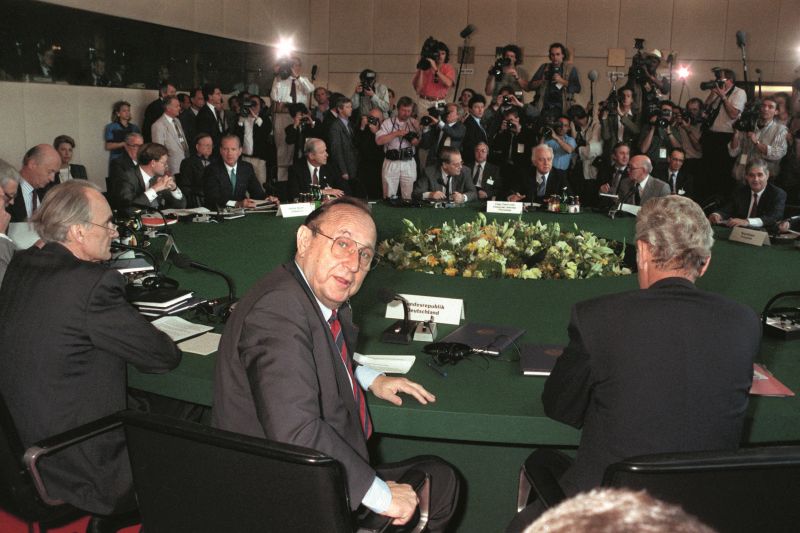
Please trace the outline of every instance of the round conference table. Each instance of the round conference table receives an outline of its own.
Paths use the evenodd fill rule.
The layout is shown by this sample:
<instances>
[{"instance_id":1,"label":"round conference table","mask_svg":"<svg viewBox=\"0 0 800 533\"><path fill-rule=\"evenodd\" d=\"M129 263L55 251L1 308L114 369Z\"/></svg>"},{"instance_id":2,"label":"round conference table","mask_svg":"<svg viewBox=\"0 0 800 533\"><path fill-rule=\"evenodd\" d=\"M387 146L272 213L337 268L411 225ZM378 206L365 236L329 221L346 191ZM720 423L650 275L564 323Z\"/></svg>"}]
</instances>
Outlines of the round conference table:
<instances>
[{"instance_id":1,"label":"round conference table","mask_svg":"<svg viewBox=\"0 0 800 533\"><path fill-rule=\"evenodd\" d=\"M458 531L501 531L514 513L519 466L531 450L544 445L572 451L578 445L579 431L545 417L540 399L545 377L522 376L512 347L496 361L474 356L446 369L446 378L426 366L431 357L422 352L423 343L415 342L408 346L382 343L379 335L393 321L385 318L385 305L376 298L379 288L388 287L396 292L464 299L466 321L515 326L526 330L519 343L566 344L570 308L575 302L599 295L638 288L636 275L580 280L469 279L399 271L382 264L368 274L361 290L352 300L355 321L361 328L357 351L366 354L416 354L417 361L406 377L422 384L437 396L437 401L425 407L408 397L400 408L372 397L370 403L376 435L370 441L372 457L377 461L391 461L419 454L438 454L455 465L465 477L464 505ZM260 277L293 256L295 233L303 218L279 218L271 214L255 213L219 224L179 224L172 227L179 251L233 276L240 296ZM769 298L779 292L799 289L800 251L791 246L758 247L727 241L728 230L719 228L708 273L696 283L704 289L724 294L760 312ZM128 382L131 387L211 406L215 357L185 353L180 367L164 375L146 375L131 369ZM800 401L797 397L783 398L752 397L743 441L744 445L800 441ZM445 209L375 206L374 211L380 240L400 234L404 217L422 227L475 220L478 206ZM612 220L601 214L564 215L545 213L522 214L523 220L561 223L563 228L575 224L608 239L633 242L635 220L629 217ZM764 338L759 360L791 389L800 390L800 343ZM182 271L167 265L167 273L204 297L215 297L228 293L221 279L200 271ZM439 325L439 339L457 326ZM487 215L488 220L514 218L520 215ZM609 328L614 328L614 316L609 316Z\"/></svg>"}]
</instances>

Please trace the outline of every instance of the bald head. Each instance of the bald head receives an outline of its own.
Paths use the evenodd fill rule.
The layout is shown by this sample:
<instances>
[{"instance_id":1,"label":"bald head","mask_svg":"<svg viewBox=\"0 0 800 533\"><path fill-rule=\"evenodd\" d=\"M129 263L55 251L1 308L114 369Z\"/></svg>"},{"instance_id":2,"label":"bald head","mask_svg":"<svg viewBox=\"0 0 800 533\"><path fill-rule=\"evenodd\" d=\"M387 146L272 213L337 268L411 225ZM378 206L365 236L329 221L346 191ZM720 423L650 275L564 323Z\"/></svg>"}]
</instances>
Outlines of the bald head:
<instances>
[{"instance_id":1,"label":"bald head","mask_svg":"<svg viewBox=\"0 0 800 533\"><path fill-rule=\"evenodd\" d=\"M20 172L21 176L32 186L37 189L45 187L48 183L52 182L61 165L61 159L59 154L55 148L48 144L40 144L27 151L23 159L23 166Z\"/></svg>"}]
</instances>

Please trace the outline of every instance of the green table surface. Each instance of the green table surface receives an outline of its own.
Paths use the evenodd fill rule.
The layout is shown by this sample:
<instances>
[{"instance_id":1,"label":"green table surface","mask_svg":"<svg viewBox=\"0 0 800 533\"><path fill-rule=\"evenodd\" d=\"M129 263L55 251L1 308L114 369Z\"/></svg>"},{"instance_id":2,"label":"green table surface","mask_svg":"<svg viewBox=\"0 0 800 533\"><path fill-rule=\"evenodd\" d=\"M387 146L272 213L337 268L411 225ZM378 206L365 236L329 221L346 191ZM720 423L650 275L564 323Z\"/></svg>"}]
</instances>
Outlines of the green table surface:
<instances>
[{"instance_id":1,"label":"green table surface","mask_svg":"<svg viewBox=\"0 0 800 533\"><path fill-rule=\"evenodd\" d=\"M579 438L579 431L545 417L540 399L545 378L521 376L516 362L488 361L475 357L448 368L444 379L425 365L429 359L418 342L405 346L380 343L380 333L393 321L385 318L385 306L376 300L378 288L389 287L402 293L461 298L465 301L466 321L513 325L527 330L520 343L566 343L570 307L577 301L604 294L637 289L636 275L588 280L476 280L397 271L381 265L368 275L360 292L352 300L355 317L362 329L357 351L367 354L415 354L418 360L407 376L436 394L437 402L424 407L409 398L399 408L373 397L369 400L376 433L370 441L370 456L376 462L398 461L419 454L437 454L452 463L463 476L462 503L452 530L461 533L502 531L515 511L519 465L535 447L550 446L573 453ZM240 296L263 275L293 256L295 232L302 219L284 219L262 213L219 224L177 224L173 229L180 251L234 276ZM708 274L699 281L699 287L728 295L760 312L770 296L797 288L800 252L786 245L761 248L725 241L728 231L721 228ZM166 375L145 375L131 369L128 382L133 387L206 405L211 405L215 358L186 353L180 366ZM800 401L796 398L758 398L751 400L744 441L753 444L800 440ZM376 206L374 212L381 240L400 233L403 217L425 227L448 221L464 222L476 218L476 208L436 209L405 209ZM611 219L595 214L565 215L538 213L522 215L526 220L575 224L610 239L631 242L634 232L634 218ZM760 358L792 391L800 390L800 343L763 340ZM214 297L228 293L220 278L201 272L182 272L172 267L170 274L203 296ZM439 339L456 327L441 325ZM490 215L501 220L512 216ZM509 350L503 356L514 357Z\"/></svg>"}]
</instances>

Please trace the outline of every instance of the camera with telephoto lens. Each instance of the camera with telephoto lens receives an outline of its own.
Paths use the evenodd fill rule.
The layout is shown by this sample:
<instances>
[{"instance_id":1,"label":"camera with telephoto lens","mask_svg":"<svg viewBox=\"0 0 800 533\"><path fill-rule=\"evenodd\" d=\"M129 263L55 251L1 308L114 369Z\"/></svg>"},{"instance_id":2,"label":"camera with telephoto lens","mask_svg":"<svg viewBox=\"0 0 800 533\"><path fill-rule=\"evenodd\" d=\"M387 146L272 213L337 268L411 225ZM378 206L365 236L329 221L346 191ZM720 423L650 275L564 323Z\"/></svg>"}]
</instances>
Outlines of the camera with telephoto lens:
<instances>
[{"instance_id":1,"label":"camera with telephoto lens","mask_svg":"<svg viewBox=\"0 0 800 533\"><path fill-rule=\"evenodd\" d=\"M250 111L254 104L253 101L248 99L241 103L241 107L239 113L241 117L246 118L251 115Z\"/></svg>"},{"instance_id":2,"label":"camera with telephoto lens","mask_svg":"<svg viewBox=\"0 0 800 533\"><path fill-rule=\"evenodd\" d=\"M414 140L419 138L419 134L415 131L410 131L407 133L402 137L405 141L410 142L414 141Z\"/></svg>"},{"instance_id":3,"label":"camera with telephoto lens","mask_svg":"<svg viewBox=\"0 0 800 533\"><path fill-rule=\"evenodd\" d=\"M551 139L553 137L554 131L553 127L550 125L546 125L541 127L539 131L539 135L542 141Z\"/></svg>"},{"instance_id":4,"label":"camera with telephoto lens","mask_svg":"<svg viewBox=\"0 0 800 533\"><path fill-rule=\"evenodd\" d=\"M363 71L359 74L360 82L360 86L362 91L367 90L374 91L375 89L376 73L371 70L367 69Z\"/></svg>"},{"instance_id":5,"label":"camera with telephoto lens","mask_svg":"<svg viewBox=\"0 0 800 533\"><path fill-rule=\"evenodd\" d=\"M430 62L427 60L429 59L435 62L438 58L438 52L441 47L441 43L430 35L424 42L420 54L421 58L415 67L420 70L427 70L431 68Z\"/></svg>"},{"instance_id":6,"label":"camera with telephoto lens","mask_svg":"<svg viewBox=\"0 0 800 533\"><path fill-rule=\"evenodd\" d=\"M599 103L599 107L600 111L607 111L610 113L616 112L618 108L619 104L618 98L616 90L612 90L605 101Z\"/></svg>"},{"instance_id":7,"label":"camera with telephoto lens","mask_svg":"<svg viewBox=\"0 0 800 533\"><path fill-rule=\"evenodd\" d=\"M494 77L498 82L503 76L503 69L506 67L511 65L512 63L511 59L507 57L498 57L495 62L493 66L489 69L488 74Z\"/></svg>"},{"instance_id":8,"label":"camera with telephoto lens","mask_svg":"<svg viewBox=\"0 0 800 533\"><path fill-rule=\"evenodd\" d=\"M732 127L737 131L748 132L754 132L760 117L761 100L756 99L754 101L748 102L737 120L733 123Z\"/></svg>"},{"instance_id":9,"label":"camera with telephoto lens","mask_svg":"<svg viewBox=\"0 0 800 533\"><path fill-rule=\"evenodd\" d=\"M376 117L369 115L367 117L367 122L368 124L373 126L377 126L380 124L380 120Z\"/></svg>"},{"instance_id":10,"label":"camera with telephoto lens","mask_svg":"<svg viewBox=\"0 0 800 533\"><path fill-rule=\"evenodd\" d=\"M285 80L292 76L292 70L293 62L290 58L286 58L279 61L278 75L281 80Z\"/></svg>"},{"instance_id":11,"label":"camera with telephoto lens","mask_svg":"<svg viewBox=\"0 0 800 533\"><path fill-rule=\"evenodd\" d=\"M662 108L658 110L656 122L657 127L665 129L671 124L673 116L671 108Z\"/></svg>"},{"instance_id":12,"label":"camera with telephoto lens","mask_svg":"<svg viewBox=\"0 0 800 533\"><path fill-rule=\"evenodd\" d=\"M725 83L724 74L721 68L717 67L712 68L715 79L707 82L702 82L700 85L701 90L711 90L715 88L723 89Z\"/></svg>"},{"instance_id":13,"label":"camera with telephoto lens","mask_svg":"<svg viewBox=\"0 0 800 533\"><path fill-rule=\"evenodd\" d=\"M558 65L551 63L546 73L546 79L549 83L553 81L555 75L563 76L563 65Z\"/></svg>"},{"instance_id":14,"label":"camera with telephoto lens","mask_svg":"<svg viewBox=\"0 0 800 533\"><path fill-rule=\"evenodd\" d=\"M420 120L420 124L427 127L437 122L446 115L446 103L440 102L433 106L429 107L427 110L427 116L423 116Z\"/></svg>"}]
</instances>

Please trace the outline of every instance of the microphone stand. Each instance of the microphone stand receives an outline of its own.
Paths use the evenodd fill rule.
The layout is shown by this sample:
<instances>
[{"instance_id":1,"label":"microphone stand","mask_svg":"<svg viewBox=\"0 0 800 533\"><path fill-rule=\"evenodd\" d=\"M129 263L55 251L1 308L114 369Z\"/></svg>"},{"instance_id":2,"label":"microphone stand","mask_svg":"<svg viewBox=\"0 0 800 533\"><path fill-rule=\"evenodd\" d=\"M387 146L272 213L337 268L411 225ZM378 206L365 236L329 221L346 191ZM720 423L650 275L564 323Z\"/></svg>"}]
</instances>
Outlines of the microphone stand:
<instances>
[{"instance_id":1,"label":"microphone stand","mask_svg":"<svg viewBox=\"0 0 800 533\"><path fill-rule=\"evenodd\" d=\"M464 64L467 46L468 41L472 32L471 30L464 38L461 54L459 54L459 68L456 81L455 86L453 97L453 103L456 103L458 100L458 94L462 72L463 66Z\"/></svg>"},{"instance_id":2,"label":"microphone stand","mask_svg":"<svg viewBox=\"0 0 800 533\"><path fill-rule=\"evenodd\" d=\"M608 214L609 218L614 220L618 212L622 211L622 205L626 203L626 202L633 194L636 189L637 184L634 184L628 192L618 203L616 207L612 207Z\"/></svg>"},{"instance_id":3,"label":"microphone stand","mask_svg":"<svg viewBox=\"0 0 800 533\"><path fill-rule=\"evenodd\" d=\"M737 43L741 51L742 62L743 66L743 80L748 97L748 99L752 99L754 95L754 88L750 85L748 77L748 69L746 55L746 45L743 39L737 42Z\"/></svg>"}]
</instances>

